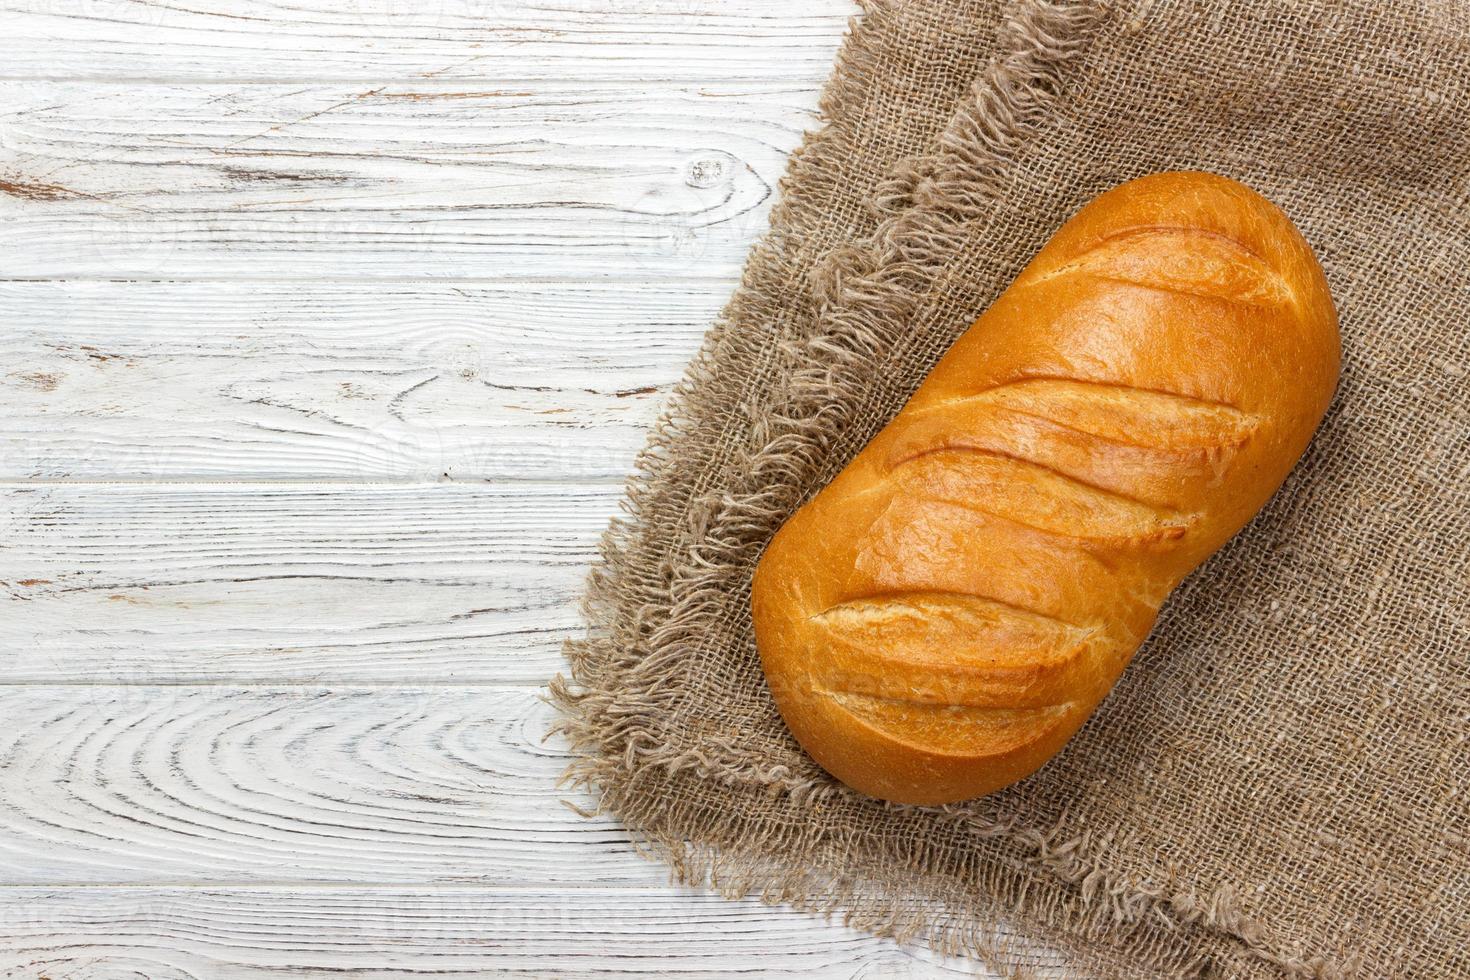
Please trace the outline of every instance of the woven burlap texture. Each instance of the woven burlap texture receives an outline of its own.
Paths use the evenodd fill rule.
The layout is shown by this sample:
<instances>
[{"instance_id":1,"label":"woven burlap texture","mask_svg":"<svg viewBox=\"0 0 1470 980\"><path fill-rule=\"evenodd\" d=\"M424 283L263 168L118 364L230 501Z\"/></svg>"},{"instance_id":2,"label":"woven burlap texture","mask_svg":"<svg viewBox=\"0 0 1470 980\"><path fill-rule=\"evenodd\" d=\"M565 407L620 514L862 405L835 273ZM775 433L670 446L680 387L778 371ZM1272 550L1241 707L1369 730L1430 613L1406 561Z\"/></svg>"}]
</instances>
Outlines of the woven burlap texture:
<instances>
[{"instance_id":1,"label":"woven burlap texture","mask_svg":"<svg viewBox=\"0 0 1470 980\"><path fill-rule=\"evenodd\" d=\"M879 0L855 20L823 97L823 125L792 158L768 235L752 250L742 283L677 390L643 455L588 591L589 638L569 644L571 675L551 685L575 759L569 773L684 880L840 915L861 929L1009 964L1009 936L1062 950L1068 975L1470 977L1470 299L1470 5L1372 1L1195 3ZM935 361L1069 216L1098 193L1135 176L1172 169L1209 169L1246 182L1284 208L1319 254L1339 309L1346 361L1336 401L1307 455L1262 514L1171 597L1151 638L1087 727L1041 772L993 798L931 809L866 800L827 777L790 739L766 691L748 621L749 576L769 536L895 414Z\"/></svg>"}]
</instances>

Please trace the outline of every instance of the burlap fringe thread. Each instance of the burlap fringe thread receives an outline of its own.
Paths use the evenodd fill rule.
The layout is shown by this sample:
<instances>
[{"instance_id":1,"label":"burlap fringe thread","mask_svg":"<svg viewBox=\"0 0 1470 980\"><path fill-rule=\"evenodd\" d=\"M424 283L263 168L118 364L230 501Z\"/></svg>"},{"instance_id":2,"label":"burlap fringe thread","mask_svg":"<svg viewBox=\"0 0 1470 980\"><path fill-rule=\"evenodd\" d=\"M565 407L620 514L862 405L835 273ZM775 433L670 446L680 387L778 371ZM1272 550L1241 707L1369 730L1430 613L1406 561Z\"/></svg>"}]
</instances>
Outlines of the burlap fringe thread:
<instances>
[{"instance_id":1,"label":"burlap fringe thread","mask_svg":"<svg viewBox=\"0 0 1470 980\"><path fill-rule=\"evenodd\" d=\"M903 942L920 940L943 954L969 954L1017 978L1030 972L1012 962L1016 938L978 915L958 893L936 907L900 884L816 871L767 827L731 827L718 815L684 813L678 823L684 833L667 830L670 801L653 802L630 791L645 771L692 772L714 781L759 783L802 802L851 791L832 782L802 781L728 742L711 751L679 750L651 739L640 721L660 713L656 691L692 638L709 627L720 597L748 586L749 569L768 539L769 528L811 492L839 406L859 403L852 393L871 385L873 368L924 297L941 262L957 247L969 223L983 216L1016 149L1062 91L1065 67L1083 53L1109 14L1111 3L1027 0L1001 28L998 51L940 138L938 152L902 166L880 186L873 203L883 218L871 241L830 252L810 284L821 303L818 331L784 347L793 367L787 402L771 431L751 434L759 448L745 454L743 491L689 500L690 557L658 584L633 580L627 558L648 546L642 514L678 461L687 419L700 417L726 318L716 325L670 400L629 481L622 511L604 535L584 606L592 636L566 644L573 680L558 675L550 684L551 700L562 713L553 730L569 739L573 759L562 781L595 793L598 813L614 813L633 831L640 854L668 863L679 882L840 917L847 925ZM1172 931L1193 925L1235 937L1253 954L1293 977L1337 978L1352 966L1281 951L1263 924L1245 913L1228 885L1208 896L1110 879L1095 857L1108 843L1086 833L1073 836L947 811L979 837L1004 836L1024 847L1032 865L1074 885L1084 916L1077 934L1097 935L1153 917ZM855 97L871 54L857 45L846 46L823 97L823 114ZM1203 953L1182 960L1146 941L1135 949L1141 963L1162 974L1200 976L1211 966ZM786 181L819 181L824 177L804 147L792 156ZM717 846L698 843L701 828L739 838ZM631 593L648 599L630 619L622 612ZM1018 912L1036 901L1023 886L1014 897ZM866 7L870 17L903 0L881 0ZM754 247L751 261L779 244L766 240ZM644 613L661 602L669 613L656 620Z\"/></svg>"}]
</instances>

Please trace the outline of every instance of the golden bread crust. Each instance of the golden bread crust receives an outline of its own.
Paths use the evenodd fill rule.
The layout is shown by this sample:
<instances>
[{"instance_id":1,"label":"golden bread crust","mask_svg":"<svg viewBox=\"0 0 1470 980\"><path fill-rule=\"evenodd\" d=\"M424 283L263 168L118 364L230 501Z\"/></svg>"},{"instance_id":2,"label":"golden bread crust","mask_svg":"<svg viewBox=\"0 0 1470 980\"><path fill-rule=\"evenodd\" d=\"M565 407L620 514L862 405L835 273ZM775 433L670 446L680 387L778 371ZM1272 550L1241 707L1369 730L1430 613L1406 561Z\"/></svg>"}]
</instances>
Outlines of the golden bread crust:
<instances>
[{"instance_id":1,"label":"golden bread crust","mask_svg":"<svg viewBox=\"0 0 1470 980\"><path fill-rule=\"evenodd\" d=\"M756 569L751 608L763 667L779 708L798 741L829 772L865 794L900 802L934 804L985 795L1031 774L1063 746L1106 695L1153 625L1160 605L1185 576L1240 529L1274 493L1307 445L1336 388L1340 355L1336 316L1322 271L1306 242L1278 209L1244 185L1207 173L1164 173L1132 181L1097 198L1064 225L999 299L960 337L903 409L835 479L778 531Z\"/></svg>"}]
</instances>

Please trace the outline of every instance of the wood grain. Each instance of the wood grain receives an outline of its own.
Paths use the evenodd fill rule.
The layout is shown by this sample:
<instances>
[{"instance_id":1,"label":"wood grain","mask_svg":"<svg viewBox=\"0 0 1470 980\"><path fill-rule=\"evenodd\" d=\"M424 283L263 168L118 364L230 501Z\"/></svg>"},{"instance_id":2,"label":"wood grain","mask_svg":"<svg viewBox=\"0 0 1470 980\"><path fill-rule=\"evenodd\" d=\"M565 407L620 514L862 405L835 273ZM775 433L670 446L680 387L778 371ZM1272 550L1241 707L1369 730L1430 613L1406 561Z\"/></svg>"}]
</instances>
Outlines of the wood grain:
<instances>
[{"instance_id":1,"label":"wood grain","mask_svg":"<svg viewBox=\"0 0 1470 980\"><path fill-rule=\"evenodd\" d=\"M746 249L764 229L776 182L814 111L851 3L774 0L190 0L0 0L0 665L0 974L44 980L103 977L681 976L919 977L985 974L974 962L939 959L783 909L671 887L611 819L584 820L562 805L563 746L540 738L552 719L536 688L560 665L559 643L579 628L573 603L622 479L659 405L735 282Z\"/></svg>"},{"instance_id":2,"label":"wood grain","mask_svg":"<svg viewBox=\"0 0 1470 980\"><path fill-rule=\"evenodd\" d=\"M620 494L615 485L195 485L30 485L0 488L0 677L7 684L34 682L398 682L420 680L539 685L562 668L561 643L582 629L576 607L596 542Z\"/></svg>"},{"instance_id":3,"label":"wood grain","mask_svg":"<svg viewBox=\"0 0 1470 980\"><path fill-rule=\"evenodd\" d=\"M555 480L620 479L627 471L665 397L728 293L728 283L712 281L684 285L562 281L530 283L24 282L0 282L5 327L0 340L0 479L106 479Z\"/></svg>"},{"instance_id":4,"label":"wood grain","mask_svg":"<svg viewBox=\"0 0 1470 980\"><path fill-rule=\"evenodd\" d=\"M325 888L13 888L0 890L0 966L6 976L67 980L89 976L230 980L275 977L328 978L350 971L359 976L558 977L638 976L722 978L749 977L897 980L988 975L973 963L905 948L835 925L814 928L811 916L749 900L734 902L687 889L535 888ZM1034 954L1017 959L1032 966L1037 977L1054 976L1055 961Z\"/></svg>"},{"instance_id":5,"label":"wood grain","mask_svg":"<svg viewBox=\"0 0 1470 980\"><path fill-rule=\"evenodd\" d=\"M752 238L762 230L786 156L815 121L812 90L763 81L703 85L520 82L466 88L439 82L363 84L124 84L0 81L0 263L6 278L298 278L564 279L734 277Z\"/></svg>"},{"instance_id":6,"label":"wood grain","mask_svg":"<svg viewBox=\"0 0 1470 980\"><path fill-rule=\"evenodd\" d=\"M112 686L95 685L0 687L0 865L9 884L111 884L216 882L477 883L520 886L655 885L668 877L662 866L633 858L627 833L609 818L585 819L560 802L569 795L555 785L566 762L559 744L541 744L554 712L532 689L446 686L381 688Z\"/></svg>"},{"instance_id":7,"label":"wood grain","mask_svg":"<svg viewBox=\"0 0 1470 980\"><path fill-rule=\"evenodd\" d=\"M756 79L816 85L829 73L837 40L856 5L849 0L808 0L796 6L787 0L613 0L289 0L196 0L186 5L150 0L10 0L0 13L0 77L213 80L217 79L377 81L429 77L455 81L500 78L559 81L568 78L704 83L731 79Z\"/></svg>"}]
</instances>

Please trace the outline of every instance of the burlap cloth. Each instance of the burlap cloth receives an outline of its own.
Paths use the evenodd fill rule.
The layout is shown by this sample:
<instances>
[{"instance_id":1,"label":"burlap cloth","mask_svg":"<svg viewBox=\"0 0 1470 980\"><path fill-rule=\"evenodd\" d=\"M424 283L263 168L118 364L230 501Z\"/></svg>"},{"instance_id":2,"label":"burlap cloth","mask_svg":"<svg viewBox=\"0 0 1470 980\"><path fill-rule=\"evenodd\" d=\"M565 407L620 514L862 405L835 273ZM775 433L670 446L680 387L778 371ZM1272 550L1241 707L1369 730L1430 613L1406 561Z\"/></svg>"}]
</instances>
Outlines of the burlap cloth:
<instances>
[{"instance_id":1,"label":"burlap cloth","mask_svg":"<svg viewBox=\"0 0 1470 980\"><path fill-rule=\"evenodd\" d=\"M840 914L864 929L1006 962L1005 934L1036 938L1065 952L1073 975L1470 977L1470 664L1470 276L1470 7L1458 2L1041 3L988 0L884 0L855 22L823 98L824 124L792 159L769 235L752 251L743 282L676 393L631 481L626 515L611 528L589 592L590 639L571 644L572 678L552 685L576 759L571 771L685 880ZM768 537L898 410L937 358L1068 216L1096 194L1139 174L1187 167L1240 178L1283 207L1318 252L1340 310L1346 365L1335 405L1303 462L1267 509L1170 599L1153 636L1087 727L1042 772L993 798L935 809L887 805L856 796L818 770L787 735L764 686L748 620L748 578Z\"/></svg>"}]
</instances>

